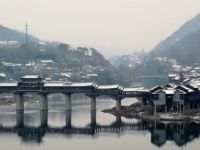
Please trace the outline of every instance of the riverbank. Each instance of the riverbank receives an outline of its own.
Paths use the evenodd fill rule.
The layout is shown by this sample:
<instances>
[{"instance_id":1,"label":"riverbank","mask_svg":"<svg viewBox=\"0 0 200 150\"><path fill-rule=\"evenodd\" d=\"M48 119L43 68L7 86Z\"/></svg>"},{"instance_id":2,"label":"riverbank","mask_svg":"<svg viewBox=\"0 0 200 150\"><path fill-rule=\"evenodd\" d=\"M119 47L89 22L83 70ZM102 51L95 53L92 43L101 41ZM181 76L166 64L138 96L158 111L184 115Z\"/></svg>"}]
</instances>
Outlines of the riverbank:
<instances>
[{"instance_id":1,"label":"riverbank","mask_svg":"<svg viewBox=\"0 0 200 150\"><path fill-rule=\"evenodd\" d=\"M143 106L141 102L137 102L127 106L121 106L121 110L117 112L115 107L108 109L101 110L103 111L101 112L108 113L109 113L116 116L118 115L122 116L126 118L131 118L142 119L148 121L175 121L194 122L199 122L200 124L200 113L198 113L191 115L184 115L177 113L159 113L155 116L154 114L153 116L153 111L152 106Z\"/></svg>"}]
</instances>

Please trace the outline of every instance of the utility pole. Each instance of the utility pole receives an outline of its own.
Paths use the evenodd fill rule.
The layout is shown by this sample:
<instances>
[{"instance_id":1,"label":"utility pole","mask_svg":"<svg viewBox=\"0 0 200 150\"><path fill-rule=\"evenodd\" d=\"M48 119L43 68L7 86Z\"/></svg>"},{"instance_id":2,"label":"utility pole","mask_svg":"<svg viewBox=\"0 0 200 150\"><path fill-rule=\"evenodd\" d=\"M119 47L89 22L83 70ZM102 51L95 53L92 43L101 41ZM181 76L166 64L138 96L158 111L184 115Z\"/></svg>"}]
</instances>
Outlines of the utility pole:
<instances>
[{"instance_id":1,"label":"utility pole","mask_svg":"<svg viewBox=\"0 0 200 150\"><path fill-rule=\"evenodd\" d=\"M25 25L26 35L26 42L25 40L27 46L28 44L28 26L27 21Z\"/></svg>"}]
</instances>

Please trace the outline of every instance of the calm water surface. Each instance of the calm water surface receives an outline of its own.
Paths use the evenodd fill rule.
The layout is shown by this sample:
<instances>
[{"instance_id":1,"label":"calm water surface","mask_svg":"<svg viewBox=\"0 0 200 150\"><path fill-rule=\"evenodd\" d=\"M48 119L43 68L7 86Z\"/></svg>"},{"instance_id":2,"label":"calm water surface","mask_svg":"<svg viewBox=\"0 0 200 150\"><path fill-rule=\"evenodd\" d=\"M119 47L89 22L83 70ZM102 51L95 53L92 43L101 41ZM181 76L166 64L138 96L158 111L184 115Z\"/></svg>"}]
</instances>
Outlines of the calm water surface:
<instances>
[{"instance_id":1,"label":"calm water surface","mask_svg":"<svg viewBox=\"0 0 200 150\"><path fill-rule=\"evenodd\" d=\"M116 150L127 149L125 150L134 149L149 150L162 149L169 150L178 149L195 150L200 147L200 141L199 137L200 129L200 124L194 123L171 123L167 122L163 123L159 122L146 122L134 119L128 119L121 117L116 117L109 114L102 113L101 110L105 108L109 108L115 106L115 101L108 99L97 99L97 109L96 113L90 111L90 100L80 100L72 101L73 109L71 112L64 112L64 100L61 98L51 98L49 101L49 112L39 112L39 103L36 101L31 102L31 101L25 103L25 112L15 112L15 105L7 106L0 106L0 142L1 150L8 150L13 149L17 150L30 149L41 149L45 150L66 149L76 150L81 149L93 150L112 149ZM136 100L130 99L123 101L123 104L130 104ZM71 116L71 122L69 121Z\"/></svg>"}]
</instances>

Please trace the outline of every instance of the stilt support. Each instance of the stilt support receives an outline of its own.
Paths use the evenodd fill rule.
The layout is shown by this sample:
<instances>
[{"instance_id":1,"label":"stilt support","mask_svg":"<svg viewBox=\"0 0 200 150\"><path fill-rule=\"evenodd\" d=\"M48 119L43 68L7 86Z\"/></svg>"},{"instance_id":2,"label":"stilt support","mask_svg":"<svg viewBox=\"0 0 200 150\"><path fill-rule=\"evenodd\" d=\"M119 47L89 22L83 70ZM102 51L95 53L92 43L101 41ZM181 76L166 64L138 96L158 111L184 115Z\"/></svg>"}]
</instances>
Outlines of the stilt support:
<instances>
[{"instance_id":1,"label":"stilt support","mask_svg":"<svg viewBox=\"0 0 200 150\"><path fill-rule=\"evenodd\" d=\"M24 102L23 93L17 93L16 95L15 93L16 105L16 109L17 111L21 111L24 110Z\"/></svg>"},{"instance_id":2,"label":"stilt support","mask_svg":"<svg viewBox=\"0 0 200 150\"><path fill-rule=\"evenodd\" d=\"M120 111L121 109L121 99L117 98L119 99L116 99L116 111Z\"/></svg>"},{"instance_id":3,"label":"stilt support","mask_svg":"<svg viewBox=\"0 0 200 150\"><path fill-rule=\"evenodd\" d=\"M65 110L67 111L71 111L71 93L67 93L66 95L65 93Z\"/></svg>"},{"instance_id":4,"label":"stilt support","mask_svg":"<svg viewBox=\"0 0 200 150\"><path fill-rule=\"evenodd\" d=\"M48 103L47 94L46 93L42 93L41 95L40 93L40 110L43 111L47 111L48 109Z\"/></svg>"},{"instance_id":5,"label":"stilt support","mask_svg":"<svg viewBox=\"0 0 200 150\"><path fill-rule=\"evenodd\" d=\"M96 111L96 96L90 96L91 98L91 111Z\"/></svg>"}]
</instances>

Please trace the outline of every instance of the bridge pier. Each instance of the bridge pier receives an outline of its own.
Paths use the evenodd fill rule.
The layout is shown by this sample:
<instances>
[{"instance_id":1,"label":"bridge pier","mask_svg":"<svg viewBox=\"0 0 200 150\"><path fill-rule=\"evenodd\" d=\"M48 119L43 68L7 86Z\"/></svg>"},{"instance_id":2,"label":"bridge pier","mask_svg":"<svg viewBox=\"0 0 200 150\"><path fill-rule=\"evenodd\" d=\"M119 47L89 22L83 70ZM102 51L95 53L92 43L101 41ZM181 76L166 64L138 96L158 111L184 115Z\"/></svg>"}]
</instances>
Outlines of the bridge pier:
<instances>
[{"instance_id":1,"label":"bridge pier","mask_svg":"<svg viewBox=\"0 0 200 150\"><path fill-rule=\"evenodd\" d=\"M67 110L69 111L65 111L66 115L66 127L70 128L71 126L71 110Z\"/></svg>"},{"instance_id":2,"label":"bridge pier","mask_svg":"<svg viewBox=\"0 0 200 150\"><path fill-rule=\"evenodd\" d=\"M41 95L40 93L40 111L44 111L48 110L48 103L47 94L46 93L42 93Z\"/></svg>"},{"instance_id":3,"label":"bridge pier","mask_svg":"<svg viewBox=\"0 0 200 150\"><path fill-rule=\"evenodd\" d=\"M95 126L96 124L96 110L91 110L91 126Z\"/></svg>"},{"instance_id":4,"label":"bridge pier","mask_svg":"<svg viewBox=\"0 0 200 150\"><path fill-rule=\"evenodd\" d=\"M121 115L116 115L116 122L118 125L121 124Z\"/></svg>"},{"instance_id":5,"label":"bridge pier","mask_svg":"<svg viewBox=\"0 0 200 150\"><path fill-rule=\"evenodd\" d=\"M41 127L46 127L48 124L48 111L46 110L42 110L44 111L40 111L40 116L41 122L40 126L41 124Z\"/></svg>"},{"instance_id":6,"label":"bridge pier","mask_svg":"<svg viewBox=\"0 0 200 150\"><path fill-rule=\"evenodd\" d=\"M23 93L17 93L15 94L16 104L16 109L17 111L21 111L24 110L24 102Z\"/></svg>"},{"instance_id":7,"label":"bridge pier","mask_svg":"<svg viewBox=\"0 0 200 150\"><path fill-rule=\"evenodd\" d=\"M16 112L16 126L19 127L23 127L24 125L24 110L19 110L17 111Z\"/></svg>"},{"instance_id":8,"label":"bridge pier","mask_svg":"<svg viewBox=\"0 0 200 150\"><path fill-rule=\"evenodd\" d=\"M120 111L121 109L121 100L122 99L118 98L116 100L116 111Z\"/></svg>"},{"instance_id":9,"label":"bridge pier","mask_svg":"<svg viewBox=\"0 0 200 150\"><path fill-rule=\"evenodd\" d=\"M67 111L71 111L71 93L67 93L66 95L65 93L65 110Z\"/></svg>"},{"instance_id":10,"label":"bridge pier","mask_svg":"<svg viewBox=\"0 0 200 150\"><path fill-rule=\"evenodd\" d=\"M94 96L90 96L91 100L91 111L96 111L96 96L92 95Z\"/></svg>"}]
</instances>

